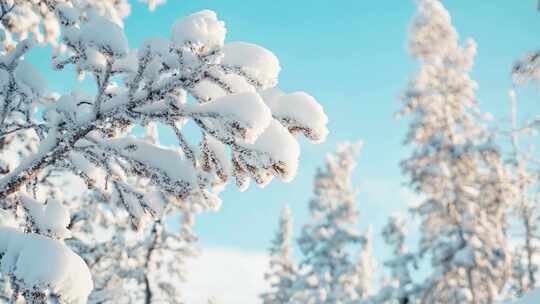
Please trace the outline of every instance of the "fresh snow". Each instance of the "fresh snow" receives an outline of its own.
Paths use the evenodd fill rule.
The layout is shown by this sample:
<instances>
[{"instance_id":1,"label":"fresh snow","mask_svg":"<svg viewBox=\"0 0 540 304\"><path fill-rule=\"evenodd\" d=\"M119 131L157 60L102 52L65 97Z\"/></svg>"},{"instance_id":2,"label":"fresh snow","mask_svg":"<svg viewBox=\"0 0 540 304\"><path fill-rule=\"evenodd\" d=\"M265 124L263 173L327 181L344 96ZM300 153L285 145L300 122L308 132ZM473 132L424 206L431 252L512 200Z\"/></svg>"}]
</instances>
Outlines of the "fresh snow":
<instances>
[{"instance_id":1,"label":"fresh snow","mask_svg":"<svg viewBox=\"0 0 540 304\"><path fill-rule=\"evenodd\" d=\"M272 115L283 123L289 128L299 128L307 130L305 135L315 143L323 142L328 134L327 124L328 119L321 105L310 95L304 92L295 92L286 94L274 88L260 92L272 112Z\"/></svg>"},{"instance_id":2,"label":"fresh snow","mask_svg":"<svg viewBox=\"0 0 540 304\"><path fill-rule=\"evenodd\" d=\"M139 47L137 55L139 59L143 58L146 54L148 52L153 55L156 55L162 57L169 55L169 50L170 44L169 40L164 37L151 37L153 38L146 38L143 42Z\"/></svg>"},{"instance_id":3,"label":"fresh snow","mask_svg":"<svg viewBox=\"0 0 540 304\"><path fill-rule=\"evenodd\" d=\"M223 46L225 38L226 31L224 22L217 19L216 13L210 10L204 10L177 20L173 26L172 31L172 41L178 48L189 42L198 45L203 45L212 48Z\"/></svg>"},{"instance_id":4,"label":"fresh snow","mask_svg":"<svg viewBox=\"0 0 540 304\"><path fill-rule=\"evenodd\" d=\"M105 52L109 52L116 57L122 57L126 55L128 51L128 44L127 39L122 29L116 24L100 16L93 16L92 19L81 28L80 39L82 42L95 47L99 50Z\"/></svg>"},{"instance_id":5,"label":"fresh snow","mask_svg":"<svg viewBox=\"0 0 540 304\"><path fill-rule=\"evenodd\" d=\"M48 199L46 205L40 203L30 197L25 195L21 195L20 198L23 206L35 224L39 231L48 232L54 236L63 239L71 236L70 231L66 228L70 222L70 215L67 209L55 199Z\"/></svg>"},{"instance_id":6,"label":"fresh snow","mask_svg":"<svg viewBox=\"0 0 540 304\"><path fill-rule=\"evenodd\" d=\"M279 122L273 119L265 130L252 145L246 145L250 148L262 154L260 158L269 157L268 162L278 163L283 170L279 175L283 181L291 181L296 174L300 152L300 148L298 143L292 135Z\"/></svg>"},{"instance_id":7,"label":"fresh snow","mask_svg":"<svg viewBox=\"0 0 540 304\"><path fill-rule=\"evenodd\" d=\"M183 159L182 154L177 151L172 149L154 146L144 141L139 140L133 137L128 137L128 138L108 140L105 144L114 149L119 153L130 159L137 161L159 171L161 173L163 173L174 182L186 183L193 187L196 185L196 178L195 173L189 162Z\"/></svg>"},{"instance_id":8,"label":"fresh snow","mask_svg":"<svg viewBox=\"0 0 540 304\"><path fill-rule=\"evenodd\" d=\"M238 125L246 130L244 137L245 142L252 143L267 128L272 118L271 112L262 99L259 94L252 92L245 92L225 96L217 99L214 101L187 108L193 113L203 113L211 117L215 117L227 122Z\"/></svg>"},{"instance_id":9,"label":"fresh snow","mask_svg":"<svg viewBox=\"0 0 540 304\"><path fill-rule=\"evenodd\" d=\"M80 304L86 303L87 298L93 288L93 284L90 272L84 261L61 242L35 234L24 234L13 228L5 227L0 227L0 252L2 257L0 261L0 270L6 274L13 274L18 282L25 288L30 290L48 288L56 295L60 295L67 303Z\"/></svg>"},{"instance_id":10,"label":"fresh snow","mask_svg":"<svg viewBox=\"0 0 540 304\"><path fill-rule=\"evenodd\" d=\"M15 70L15 76L16 80L21 87L28 88L28 90L36 95L41 95L45 93L46 87L46 80L33 66L26 62L22 60L17 66Z\"/></svg>"},{"instance_id":11,"label":"fresh snow","mask_svg":"<svg viewBox=\"0 0 540 304\"><path fill-rule=\"evenodd\" d=\"M281 68L277 57L270 51L264 48L254 44L243 42L232 42L226 44L223 48L224 55L223 64L236 67L241 67L244 72L250 77L256 80L262 84L265 89L276 85L278 76Z\"/></svg>"}]
</instances>

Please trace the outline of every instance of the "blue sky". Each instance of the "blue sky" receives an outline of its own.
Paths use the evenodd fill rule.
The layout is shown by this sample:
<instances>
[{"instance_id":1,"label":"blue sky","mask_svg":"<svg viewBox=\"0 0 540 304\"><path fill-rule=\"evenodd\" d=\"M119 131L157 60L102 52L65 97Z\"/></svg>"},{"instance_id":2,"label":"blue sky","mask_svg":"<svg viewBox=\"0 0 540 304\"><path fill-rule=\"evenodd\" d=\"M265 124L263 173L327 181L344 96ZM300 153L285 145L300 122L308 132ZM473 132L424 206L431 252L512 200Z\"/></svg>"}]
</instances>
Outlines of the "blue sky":
<instances>
[{"instance_id":1,"label":"blue sky","mask_svg":"<svg viewBox=\"0 0 540 304\"><path fill-rule=\"evenodd\" d=\"M226 24L228 31L227 40L252 42L268 48L279 57L282 68L279 87L287 91L303 90L314 96L324 107L329 119L330 135L325 143L313 146L303 139L299 173L293 182L286 184L275 181L262 190L253 186L246 193L239 193L231 184L222 195L223 205L219 212L200 216L195 225L202 247L230 247L251 251L266 250L277 224L279 213L285 202L292 208L297 236L307 218L307 203L312 193L312 176L325 154L341 141L362 139L364 143L354 181L361 188L358 203L362 228L373 223L376 233L380 233L380 225L392 212L402 212L415 197L402 189L403 178L399 168L399 161L407 156L407 149L401 146L408 122L395 120L392 115L400 108L399 95L416 69L416 63L408 56L406 48L406 34L408 23L414 11L414 1L392 0L366 1L327 1L321 0L299 1L242 1L171 0L151 13L142 5L134 2L132 13L124 25L132 48L150 36L168 36L175 19L202 9L213 9ZM492 112L498 119L504 117L508 110L507 90L512 87L509 73L512 62L523 53L540 47L540 14L536 9L536 0L494 0L490 1L444 0L462 37L472 37L478 42L478 54L472 77L479 82L478 96L483 110ZM517 90L523 116L540 113L540 92L533 85ZM63 92L72 87L86 87L64 73L48 72L50 88ZM37 50L30 58L44 71L49 67L45 52ZM385 256L384 248L376 237L375 243L377 256ZM163 139L172 143L171 138Z\"/></svg>"}]
</instances>

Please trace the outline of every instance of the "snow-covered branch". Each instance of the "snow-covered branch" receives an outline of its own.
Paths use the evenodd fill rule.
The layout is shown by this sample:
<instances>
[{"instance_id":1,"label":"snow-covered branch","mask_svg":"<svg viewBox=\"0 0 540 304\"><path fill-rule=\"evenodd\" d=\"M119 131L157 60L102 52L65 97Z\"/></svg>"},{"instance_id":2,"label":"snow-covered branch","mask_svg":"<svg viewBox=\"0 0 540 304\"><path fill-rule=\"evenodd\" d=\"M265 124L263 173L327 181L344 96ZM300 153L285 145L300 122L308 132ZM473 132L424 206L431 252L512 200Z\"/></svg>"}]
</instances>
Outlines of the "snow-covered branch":
<instances>
[{"instance_id":1,"label":"snow-covered branch","mask_svg":"<svg viewBox=\"0 0 540 304\"><path fill-rule=\"evenodd\" d=\"M148 238L158 240L162 217L170 212L179 211L187 224L182 226L179 237L192 240L193 236L189 228L193 215L205 210L220 208L219 193L230 179L243 191L252 179L260 186L267 185L275 176L286 182L294 179L301 150L294 134L302 134L314 143L323 142L328 133L326 116L322 108L313 97L303 92L283 93L276 88L280 68L278 59L268 50L253 44L242 42L225 43L225 25L214 12L206 10L181 18L173 25L170 37L147 38L137 49L130 49L122 25L122 19L129 11L128 1L20 1L0 0L0 16L3 22L2 50L0 54L0 138L0 199L3 207L12 210L22 207L25 212L25 238L34 234L58 242L70 235L69 229L88 218L77 213L71 218L61 206L78 205L76 201L61 201L51 197L39 197L38 193L57 193L62 190L49 179L53 171L77 176L102 199L114 206L121 205L128 213L133 227L142 231L147 218L157 219ZM51 43L56 49L53 58L53 67L60 70L72 66L80 77L90 77L96 86L92 92L66 91L63 95L46 93L45 79L23 58L34 41ZM178 147L164 147L157 136L150 140L139 133L140 128L154 129L171 129L178 140ZM196 127L196 132L184 130L187 122ZM149 262L158 249L149 251ZM161 1L147 1L152 8Z\"/></svg>"},{"instance_id":2,"label":"snow-covered branch","mask_svg":"<svg viewBox=\"0 0 540 304\"><path fill-rule=\"evenodd\" d=\"M201 167L202 162L194 159L198 155L185 140L181 125L191 119L200 127L207 142L212 141L215 153L223 153L226 147L230 148L233 163L222 154L212 159L227 162L213 167L233 168L232 172L220 172L221 178L228 176L236 177L238 184L245 184L250 177L263 186L276 176L289 181L295 174L299 152L298 144L289 132L300 131L317 143L326 137L326 116L314 99L305 93L296 93L265 100L256 91L276 84L279 67L277 60L270 52L257 46L243 43L224 44L224 25L213 12L203 11L178 21L173 28L172 40L156 39L145 42L138 52L128 50L127 41L119 26L99 16L94 16L79 27L65 25L63 38L68 47L67 62L76 66L78 70L92 75L97 84L97 92L94 97L71 94L62 96L45 108L46 133L37 152L0 179L1 197L9 196L48 166L62 166L67 157L74 168L86 173L85 179L99 179L87 172L92 166L101 171L105 179L113 183L117 196L127 204L132 211L138 208L131 197L141 197L127 186L126 177L135 174L146 179L155 190L183 200L192 198L204 208L217 204L217 197L212 192L216 184L223 184L226 180L215 179L215 169L209 166ZM176 151L140 142L127 131L135 125L151 122L174 127L183 151ZM200 22L206 23L211 32L203 32L196 26ZM192 93L197 102L191 104L186 97ZM285 113L280 103L287 104L290 113ZM123 84L113 82L119 77L123 78ZM274 108L279 121L272 118ZM134 211L132 215L136 218L141 215ZM310 115L296 116L307 111ZM230 66L238 67L231 71Z\"/></svg>"}]
</instances>

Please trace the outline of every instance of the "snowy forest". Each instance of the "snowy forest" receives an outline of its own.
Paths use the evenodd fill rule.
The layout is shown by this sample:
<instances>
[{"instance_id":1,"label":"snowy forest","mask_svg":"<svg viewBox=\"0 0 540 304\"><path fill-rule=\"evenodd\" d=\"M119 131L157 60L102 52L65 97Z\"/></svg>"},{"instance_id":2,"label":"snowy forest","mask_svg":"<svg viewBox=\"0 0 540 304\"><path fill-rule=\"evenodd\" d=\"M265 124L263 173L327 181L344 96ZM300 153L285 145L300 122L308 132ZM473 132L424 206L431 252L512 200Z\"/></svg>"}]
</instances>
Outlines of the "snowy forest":
<instances>
[{"instance_id":1,"label":"snowy forest","mask_svg":"<svg viewBox=\"0 0 540 304\"><path fill-rule=\"evenodd\" d=\"M304 53L281 62L277 45L261 46L257 37L276 33L238 28L213 7L176 15L168 30L132 41L128 34L130 18L138 18L138 23L153 22L151 16L185 4L179 0L0 0L0 303L117 304L129 303L226 304L411 304L415 303L526 304L540 303L540 101L540 40L530 27L525 33L539 44L527 46L528 52L505 54L514 58L501 75L508 80L499 97L505 103L493 114L483 108L490 101L478 98L484 84L476 80L475 60L482 57L482 44L462 34L452 17L451 0L406 0L414 11L407 13L407 25L394 30L404 37L402 48L394 50L409 59L412 73L395 76L405 80L398 90L387 93L395 97L394 111L384 112L404 128L399 145L388 149L403 149L395 169L400 172L400 184L413 199L394 202L401 208L392 213L381 207L376 215L364 214L363 185L355 177L366 163L375 162L376 153L362 154L373 142L363 138L379 130L356 127L356 122L345 119L334 108L359 112L357 120L368 120L371 102L355 107L322 99L300 86L310 82L311 73L303 73L301 79L287 76L288 66L306 57L317 67L317 56ZM265 243L264 267L254 271L265 287L251 291L249 277L237 282L257 299L228 301L212 291L215 286L239 279L234 273L250 263L249 258L240 259L223 281L211 280L229 261L217 259L217 265L190 272L190 264L206 254L206 236L224 228L222 219L241 196L248 197L257 212L236 212L240 218L253 217L267 228L249 227L235 230L231 238L253 233ZM377 73L394 74L391 64L372 70L354 70L354 87L359 90L371 90L361 82ZM309 199L300 202L292 194L287 202L271 201L282 190L300 193ZM198 274L202 291L197 301L188 298L190 283ZM526 9L540 21L540 7L530 0ZM358 132L350 133L333 127L332 121L341 121ZM332 74L321 62L318 71L330 78L349 77ZM214 232L197 233L199 218ZM297 187L294 180L306 178L308 186ZM313 149L323 150L324 157L314 158ZM280 214L265 211L269 203ZM288 42L293 50L302 40ZM318 36L340 35L329 30ZM328 57L339 57L338 52L327 52ZM222 1L224 6L244 5ZM488 25L497 34L497 25ZM374 218L384 218L382 226Z\"/></svg>"}]
</instances>

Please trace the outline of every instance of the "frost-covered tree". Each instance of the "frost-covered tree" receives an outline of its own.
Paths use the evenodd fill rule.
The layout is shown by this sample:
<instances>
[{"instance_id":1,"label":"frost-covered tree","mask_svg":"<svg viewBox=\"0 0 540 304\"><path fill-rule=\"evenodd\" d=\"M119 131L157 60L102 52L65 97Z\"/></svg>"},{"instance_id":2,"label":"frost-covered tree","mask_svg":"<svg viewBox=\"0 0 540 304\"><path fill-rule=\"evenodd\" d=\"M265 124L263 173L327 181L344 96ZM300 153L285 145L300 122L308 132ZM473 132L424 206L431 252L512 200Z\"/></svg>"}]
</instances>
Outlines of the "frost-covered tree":
<instances>
[{"instance_id":1,"label":"frost-covered tree","mask_svg":"<svg viewBox=\"0 0 540 304\"><path fill-rule=\"evenodd\" d=\"M540 199L539 171L531 169L531 163L535 161L530 154L522 151L519 139L521 135L529 135L536 129L540 129L540 115L518 125L517 118L517 105L515 92L511 91L512 110L511 115L512 124L510 133L513 152L511 161L513 165L515 182L518 190L515 209L518 220L522 225L523 237L516 240L519 244L514 248L515 254L513 261L513 280L511 289L519 296L537 286L538 263L536 261L539 250L538 227L539 212L538 207ZM527 54L515 62L512 68L512 74L515 85L526 85L531 79L540 83L540 51L536 50Z\"/></svg>"},{"instance_id":2,"label":"frost-covered tree","mask_svg":"<svg viewBox=\"0 0 540 304\"><path fill-rule=\"evenodd\" d=\"M295 292L295 288L297 272L297 267L292 258L292 248L291 244L292 234L292 218L289 206L285 206L282 212L280 220L279 227L270 247L270 270L265 274L265 278L269 283L271 289L261 295L262 300L264 304L280 304L293 303Z\"/></svg>"},{"instance_id":3,"label":"frost-covered tree","mask_svg":"<svg viewBox=\"0 0 540 304\"><path fill-rule=\"evenodd\" d=\"M539 250L538 221L540 214L538 208L540 201L540 189L539 180L540 172L538 170L532 170L530 164L534 161L529 154L521 151L519 137L524 134L528 135L536 129L540 129L540 116L524 122L518 126L517 119L517 104L515 92L511 90L510 95L512 103L512 111L511 115L512 123L512 128L510 133L513 152L512 162L514 167L515 183L519 190L517 198L517 204L516 209L519 220L522 223L524 234L523 244L515 248L516 254L513 265L513 274L514 280L512 289L519 295L537 286L537 280L538 266L536 261ZM540 82L540 51L534 51L527 54L515 62L512 69L512 75L515 83L519 85L525 85L530 79Z\"/></svg>"},{"instance_id":4,"label":"frost-covered tree","mask_svg":"<svg viewBox=\"0 0 540 304\"><path fill-rule=\"evenodd\" d=\"M412 155L402 163L403 170L409 177L411 187L426 199L412 210L421 220L420 255L430 257L433 270L425 282L421 296L421 303L494 303L510 275L510 255L506 239L506 212L510 204L514 190L510 175L502 160L498 149L492 142L492 137L483 123L484 115L479 111L475 94L476 84L469 75L476 47L472 40L467 40L464 47L460 45L458 35L451 22L450 16L439 0L418 0L416 14L412 21L409 44L412 55L421 62L420 68L403 95L404 107L401 114L411 116L412 122L405 142L414 149Z\"/></svg>"},{"instance_id":5,"label":"frost-covered tree","mask_svg":"<svg viewBox=\"0 0 540 304\"><path fill-rule=\"evenodd\" d=\"M409 251L405 243L407 232L404 226L404 222L400 217L392 216L384 227L382 233L383 238L386 244L392 248L392 258L383 263L390 271L390 276L385 284L374 298L373 303L386 303L411 304L416 302L415 295L418 291L417 285L413 281L411 274L411 267L416 268L416 258L414 254Z\"/></svg>"},{"instance_id":6,"label":"frost-covered tree","mask_svg":"<svg viewBox=\"0 0 540 304\"><path fill-rule=\"evenodd\" d=\"M280 68L277 58L269 51L256 45L242 42L225 43L225 26L212 11L202 11L178 20L174 25L170 36L146 39L137 49L130 49L121 25L121 19L125 14L126 1L0 1L3 28L0 61L0 146L4 146L7 138L23 132L31 133L35 146L0 172L0 200L5 210L14 210L23 196L37 196L50 172L72 172L113 206L118 203L127 210L133 226L141 231L148 217L157 219L172 207L190 222L197 212L220 207L218 192L233 178L239 189L244 190L252 179L262 187L276 176L287 182L294 177L298 165L299 145L293 134L301 133L314 142L324 141L327 133L325 113L314 98L304 92L284 93L275 88ZM59 51L54 54L53 66L59 70L72 65L79 75L91 77L95 84L93 92L67 92L61 95L47 93L44 79L23 57L33 45L32 41L58 41ZM172 148L145 141L137 131L138 127L155 124L175 132L179 147ZM182 128L188 121L198 131L190 133ZM58 24L58 29L49 33L49 24ZM0 159L11 149L0 149ZM71 284L78 285L78 280L70 280ZM151 6L159 1L147 1ZM25 40L26 33L34 34ZM45 202L49 197L37 200Z\"/></svg>"},{"instance_id":7,"label":"frost-covered tree","mask_svg":"<svg viewBox=\"0 0 540 304\"><path fill-rule=\"evenodd\" d=\"M509 133L511 142L512 151L510 160L513 170L514 180L514 184L517 189L513 209L520 227L519 232L519 236L515 241L513 260L512 275L513 279L511 289L518 297L537 286L538 264L538 255L540 252L540 237L538 233L538 222L540 214L538 208L538 187L540 186L538 182L538 175L532 167L533 162L529 153L524 152L521 146L520 138L524 135L531 133L533 126L530 122L526 122L522 125L518 125L517 112L517 105L516 92L510 90L511 110L511 129Z\"/></svg>"},{"instance_id":8,"label":"frost-covered tree","mask_svg":"<svg viewBox=\"0 0 540 304\"><path fill-rule=\"evenodd\" d=\"M349 303L358 298L356 291L356 279L354 275L354 263L351 259L350 252L352 246L360 243L362 239L357 227L358 214L356 208L356 190L351 183L351 176L356 165L355 156L359 147L358 144L345 143L338 145L336 153L326 155L324 167L318 169L314 181L314 196L309 205L312 222L304 227L298 243L303 254L303 259L301 263L302 273L298 283L300 303L318 304L323 303Z\"/></svg>"}]
</instances>

